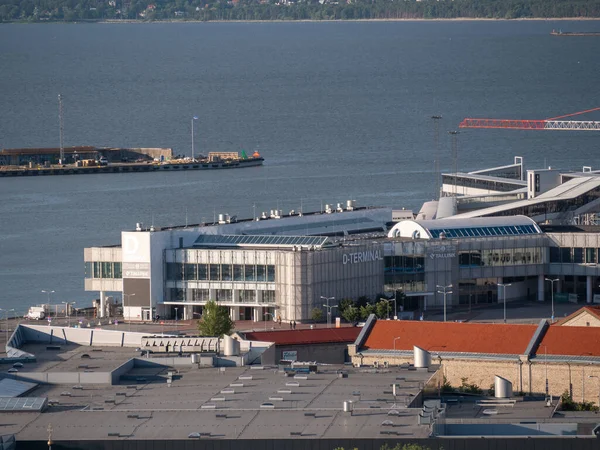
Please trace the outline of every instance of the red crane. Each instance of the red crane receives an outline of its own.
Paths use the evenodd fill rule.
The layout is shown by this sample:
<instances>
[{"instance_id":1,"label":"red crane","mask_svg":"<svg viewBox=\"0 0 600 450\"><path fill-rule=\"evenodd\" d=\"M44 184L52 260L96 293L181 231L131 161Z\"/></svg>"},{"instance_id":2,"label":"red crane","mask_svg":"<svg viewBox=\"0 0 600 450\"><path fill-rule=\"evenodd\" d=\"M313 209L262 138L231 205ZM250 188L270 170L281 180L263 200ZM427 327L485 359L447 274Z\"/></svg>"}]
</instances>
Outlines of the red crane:
<instances>
[{"instance_id":1,"label":"red crane","mask_svg":"<svg viewBox=\"0 0 600 450\"><path fill-rule=\"evenodd\" d=\"M460 128L482 128L538 130L593 130L600 131L600 121L557 120L600 110L600 106L596 108L556 117L542 120L524 120L502 119L487 119L465 118L459 125Z\"/></svg>"}]
</instances>

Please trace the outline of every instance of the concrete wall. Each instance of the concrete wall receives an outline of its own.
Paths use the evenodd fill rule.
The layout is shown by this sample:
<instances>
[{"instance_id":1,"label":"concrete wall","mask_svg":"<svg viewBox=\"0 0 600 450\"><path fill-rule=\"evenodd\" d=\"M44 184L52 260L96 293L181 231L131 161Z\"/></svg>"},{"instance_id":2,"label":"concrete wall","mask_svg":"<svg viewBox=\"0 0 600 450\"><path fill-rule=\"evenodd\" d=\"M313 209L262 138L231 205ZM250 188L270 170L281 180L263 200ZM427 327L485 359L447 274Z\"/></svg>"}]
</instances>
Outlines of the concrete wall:
<instances>
[{"instance_id":1,"label":"concrete wall","mask_svg":"<svg viewBox=\"0 0 600 450\"><path fill-rule=\"evenodd\" d=\"M125 374L134 368L136 359L132 358L124 363L120 366L115 369L111 372L111 384L114 385L118 384L121 376Z\"/></svg>"},{"instance_id":2,"label":"concrete wall","mask_svg":"<svg viewBox=\"0 0 600 450\"><path fill-rule=\"evenodd\" d=\"M87 328L75 328L21 324L24 332L24 339L28 342L37 342L59 344L64 344L69 343L87 346L102 346L137 347L141 346L141 338L148 334L144 333L126 332L122 331Z\"/></svg>"},{"instance_id":3,"label":"concrete wall","mask_svg":"<svg viewBox=\"0 0 600 450\"><path fill-rule=\"evenodd\" d=\"M111 384L112 378L110 372L24 372L16 374L15 379L31 382L60 385L95 384Z\"/></svg>"},{"instance_id":4,"label":"concrete wall","mask_svg":"<svg viewBox=\"0 0 600 450\"><path fill-rule=\"evenodd\" d=\"M563 394L566 390L572 392L573 400L579 402L583 400L598 404L600 392L600 380L587 377L591 375L600 375L600 364L583 361L577 364L553 361L544 362L543 356L529 360L524 357L512 360L490 360L470 358L450 359L440 358L433 354L432 363L437 364L441 363L443 375L450 384L455 387L460 386L464 377L468 379L467 383L473 383L479 386L482 390L487 391L493 384L495 375L503 377L513 384L513 392L517 393L522 392L528 394L546 394L546 373L548 381L549 394L556 398ZM365 355L361 358L357 353L351 356L352 363L370 366L376 361L380 363L387 360L390 365L397 365L405 363L413 363L413 355Z\"/></svg>"}]
</instances>

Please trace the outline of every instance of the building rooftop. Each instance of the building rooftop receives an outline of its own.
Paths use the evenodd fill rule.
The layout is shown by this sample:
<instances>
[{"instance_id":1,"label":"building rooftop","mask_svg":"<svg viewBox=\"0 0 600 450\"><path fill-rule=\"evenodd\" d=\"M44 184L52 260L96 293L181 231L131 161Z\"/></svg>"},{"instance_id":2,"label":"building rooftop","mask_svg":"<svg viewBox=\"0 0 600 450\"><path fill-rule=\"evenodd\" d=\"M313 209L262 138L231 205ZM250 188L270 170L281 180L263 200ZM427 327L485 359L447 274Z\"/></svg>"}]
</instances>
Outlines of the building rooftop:
<instances>
[{"instance_id":1,"label":"building rooftop","mask_svg":"<svg viewBox=\"0 0 600 450\"><path fill-rule=\"evenodd\" d=\"M600 320L600 306L584 306L566 317L558 321L554 324L559 326L564 324L568 322L582 314L586 313L590 314Z\"/></svg>"},{"instance_id":2,"label":"building rooftop","mask_svg":"<svg viewBox=\"0 0 600 450\"><path fill-rule=\"evenodd\" d=\"M353 343L362 329L358 327L344 327L338 328L304 330L284 330L260 332L248 332L244 333L246 339L253 341L273 342L278 345L301 345L316 344L339 343Z\"/></svg>"},{"instance_id":3,"label":"building rooftop","mask_svg":"<svg viewBox=\"0 0 600 450\"><path fill-rule=\"evenodd\" d=\"M389 321L377 320L367 338L363 347L367 349L412 351L414 346L436 353L440 352L519 355L524 354L538 326L533 325L482 324L472 323L413 321Z\"/></svg>"},{"instance_id":4,"label":"building rooftop","mask_svg":"<svg viewBox=\"0 0 600 450\"><path fill-rule=\"evenodd\" d=\"M544 354L552 355L600 357L600 328L594 327L558 326L555 324L548 328L541 341L538 347L537 352L540 357Z\"/></svg>"}]
</instances>

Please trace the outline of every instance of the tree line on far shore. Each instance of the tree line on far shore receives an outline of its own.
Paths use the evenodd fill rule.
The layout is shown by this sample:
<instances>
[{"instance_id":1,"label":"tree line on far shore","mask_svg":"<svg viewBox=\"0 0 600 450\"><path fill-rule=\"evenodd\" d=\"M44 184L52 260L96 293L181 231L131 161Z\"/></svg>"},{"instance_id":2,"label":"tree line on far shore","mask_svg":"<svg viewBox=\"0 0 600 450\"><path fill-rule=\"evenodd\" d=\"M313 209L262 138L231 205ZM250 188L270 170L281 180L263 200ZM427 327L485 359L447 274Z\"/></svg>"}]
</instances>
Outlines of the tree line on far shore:
<instances>
[{"instance_id":1,"label":"tree line on far shore","mask_svg":"<svg viewBox=\"0 0 600 450\"><path fill-rule=\"evenodd\" d=\"M488 19L561 18L600 18L600 0L381 0L0 0L0 22L89 21L118 20L133 20L146 21L169 20L225 21L316 20L406 19L452 19L457 18Z\"/></svg>"}]
</instances>

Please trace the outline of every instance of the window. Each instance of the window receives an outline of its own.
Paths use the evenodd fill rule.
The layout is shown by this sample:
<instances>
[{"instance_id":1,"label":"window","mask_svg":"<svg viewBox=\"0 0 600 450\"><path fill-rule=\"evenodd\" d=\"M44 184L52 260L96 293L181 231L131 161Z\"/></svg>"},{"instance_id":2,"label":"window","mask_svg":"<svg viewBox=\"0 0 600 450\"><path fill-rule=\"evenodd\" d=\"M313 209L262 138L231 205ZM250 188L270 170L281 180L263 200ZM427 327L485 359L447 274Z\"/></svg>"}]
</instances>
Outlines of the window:
<instances>
[{"instance_id":1,"label":"window","mask_svg":"<svg viewBox=\"0 0 600 450\"><path fill-rule=\"evenodd\" d=\"M93 276L92 268L93 266L92 262L85 262L85 278L91 279Z\"/></svg>"},{"instance_id":2,"label":"window","mask_svg":"<svg viewBox=\"0 0 600 450\"><path fill-rule=\"evenodd\" d=\"M112 263L110 262L102 262L102 278L112 278Z\"/></svg>"},{"instance_id":3,"label":"window","mask_svg":"<svg viewBox=\"0 0 600 450\"><path fill-rule=\"evenodd\" d=\"M224 281L231 281L232 277L232 266L230 265L221 265L221 279Z\"/></svg>"},{"instance_id":4,"label":"window","mask_svg":"<svg viewBox=\"0 0 600 450\"><path fill-rule=\"evenodd\" d=\"M198 264L197 271L198 271L197 275L197 279L200 280L208 280L208 271L207 264Z\"/></svg>"},{"instance_id":5,"label":"window","mask_svg":"<svg viewBox=\"0 0 600 450\"><path fill-rule=\"evenodd\" d=\"M590 264L595 264L596 262L596 249L594 248L586 248L585 251L585 263Z\"/></svg>"},{"instance_id":6,"label":"window","mask_svg":"<svg viewBox=\"0 0 600 450\"><path fill-rule=\"evenodd\" d=\"M185 264L184 265L184 274L185 280L196 280L197 278L197 268L196 264L193 264L187 263Z\"/></svg>"},{"instance_id":7,"label":"window","mask_svg":"<svg viewBox=\"0 0 600 450\"><path fill-rule=\"evenodd\" d=\"M256 267L252 265L246 265L245 268L245 281L255 281L256 279Z\"/></svg>"},{"instance_id":8,"label":"window","mask_svg":"<svg viewBox=\"0 0 600 450\"><path fill-rule=\"evenodd\" d=\"M210 280L213 281L220 281L220 268L221 266L217 264L210 264Z\"/></svg>"},{"instance_id":9,"label":"window","mask_svg":"<svg viewBox=\"0 0 600 450\"><path fill-rule=\"evenodd\" d=\"M267 281L270 282L274 282L275 280L275 266L273 265L268 265L267 268Z\"/></svg>"},{"instance_id":10,"label":"window","mask_svg":"<svg viewBox=\"0 0 600 450\"><path fill-rule=\"evenodd\" d=\"M185 297L185 294L183 289L176 288L172 288L169 290L170 296L170 301L184 301Z\"/></svg>"},{"instance_id":11,"label":"window","mask_svg":"<svg viewBox=\"0 0 600 450\"><path fill-rule=\"evenodd\" d=\"M561 262L564 263L571 263L573 262L571 254L571 248L562 248L560 249L561 253Z\"/></svg>"},{"instance_id":12,"label":"window","mask_svg":"<svg viewBox=\"0 0 600 450\"><path fill-rule=\"evenodd\" d=\"M233 266L233 280L236 281L243 281L244 279L244 273L243 266L241 265L237 265L237 264Z\"/></svg>"},{"instance_id":13,"label":"window","mask_svg":"<svg viewBox=\"0 0 600 450\"><path fill-rule=\"evenodd\" d=\"M256 301L256 292L253 290L244 290L240 291L240 302L245 303L255 303Z\"/></svg>"},{"instance_id":14,"label":"window","mask_svg":"<svg viewBox=\"0 0 600 450\"><path fill-rule=\"evenodd\" d=\"M219 302L231 302L233 297L232 290L224 289L218 289L220 290L216 290L216 301Z\"/></svg>"},{"instance_id":15,"label":"window","mask_svg":"<svg viewBox=\"0 0 600 450\"><path fill-rule=\"evenodd\" d=\"M192 300L198 302L205 302L209 300L209 290L207 289L192 289L191 292L192 296Z\"/></svg>"},{"instance_id":16,"label":"window","mask_svg":"<svg viewBox=\"0 0 600 450\"><path fill-rule=\"evenodd\" d=\"M115 262L114 265L114 269L113 274L114 278L118 278L118 279L122 278L122 263L120 262Z\"/></svg>"},{"instance_id":17,"label":"window","mask_svg":"<svg viewBox=\"0 0 600 450\"><path fill-rule=\"evenodd\" d=\"M99 262L94 262L93 265L93 278L101 278L101 263Z\"/></svg>"},{"instance_id":18,"label":"window","mask_svg":"<svg viewBox=\"0 0 600 450\"><path fill-rule=\"evenodd\" d=\"M179 263L167 263L167 279L169 280L178 281L183 279L183 265Z\"/></svg>"},{"instance_id":19,"label":"window","mask_svg":"<svg viewBox=\"0 0 600 450\"><path fill-rule=\"evenodd\" d=\"M560 249L557 247L550 247L550 263L559 263L561 262L560 253Z\"/></svg>"},{"instance_id":20,"label":"window","mask_svg":"<svg viewBox=\"0 0 600 450\"><path fill-rule=\"evenodd\" d=\"M275 291L263 291L262 293L262 297L263 303L275 303Z\"/></svg>"},{"instance_id":21,"label":"window","mask_svg":"<svg viewBox=\"0 0 600 450\"><path fill-rule=\"evenodd\" d=\"M256 280L259 281L266 281L266 269L264 265L257 265L256 268Z\"/></svg>"}]
</instances>

